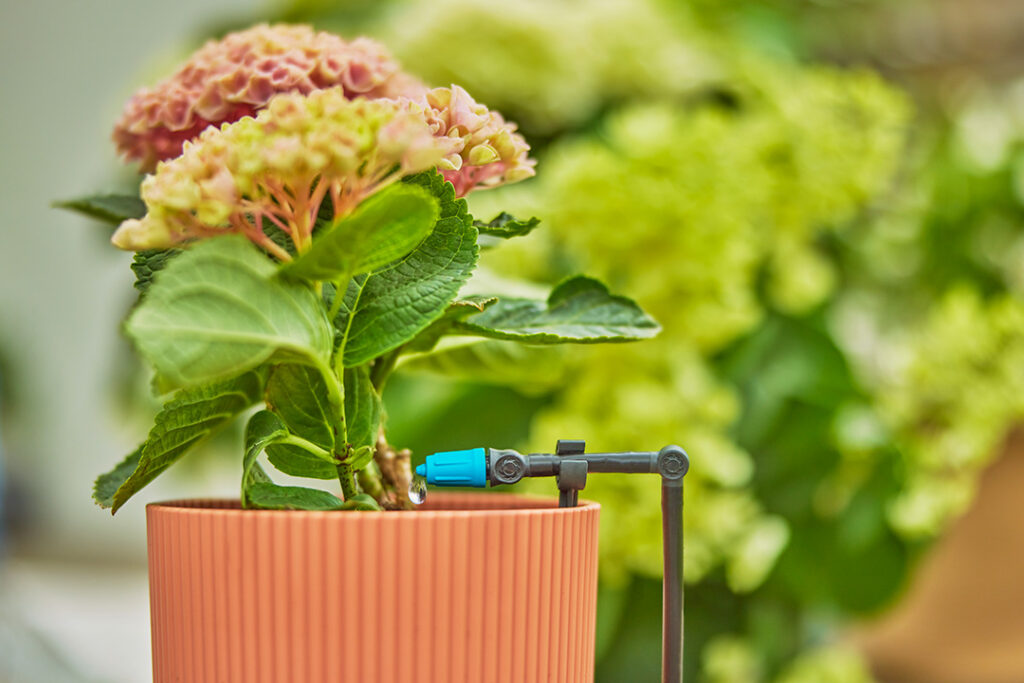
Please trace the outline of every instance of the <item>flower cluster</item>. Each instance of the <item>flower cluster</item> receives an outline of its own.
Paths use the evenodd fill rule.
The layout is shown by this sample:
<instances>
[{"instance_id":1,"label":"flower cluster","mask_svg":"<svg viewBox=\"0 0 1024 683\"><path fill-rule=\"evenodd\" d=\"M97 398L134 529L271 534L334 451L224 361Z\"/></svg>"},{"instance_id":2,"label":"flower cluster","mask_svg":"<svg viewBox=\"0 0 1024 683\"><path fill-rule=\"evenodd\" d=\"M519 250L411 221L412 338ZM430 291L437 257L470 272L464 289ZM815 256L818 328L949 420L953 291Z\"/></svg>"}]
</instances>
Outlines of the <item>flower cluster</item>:
<instances>
[{"instance_id":1,"label":"flower cluster","mask_svg":"<svg viewBox=\"0 0 1024 683\"><path fill-rule=\"evenodd\" d=\"M157 162L180 155L184 143L196 137L207 127L237 120L261 109L278 93L295 92L306 94L321 89L341 87L348 98L360 96L371 98L422 95L425 89L416 79L404 73L383 46L367 38L358 38L349 43L328 32L315 32L308 26L260 25L208 43L193 55L177 72L154 87L141 89L127 103L112 135L119 150L127 159L139 161L143 171L151 171Z\"/></svg>"},{"instance_id":2,"label":"flower cluster","mask_svg":"<svg viewBox=\"0 0 1024 683\"><path fill-rule=\"evenodd\" d=\"M930 310L926 320L892 340L889 355L900 359L878 381L878 404L883 421L893 432L904 459L906 474L902 489L889 508L890 521L902 536L917 540L936 536L971 504L980 474L1000 452L1009 431L1024 418L1024 306L1011 294L985 298L974 290L960 285L946 293Z\"/></svg>"},{"instance_id":3,"label":"flower cluster","mask_svg":"<svg viewBox=\"0 0 1024 683\"><path fill-rule=\"evenodd\" d=\"M268 237L269 223L286 233L300 253L310 246L315 221L324 200L330 197L336 217L347 214L367 196L400 177L434 167L461 149L459 140L433 134L422 113L422 107L408 100L350 98L341 87L316 91L306 96L297 93L277 95L258 115L205 131L194 141L185 143L181 156L161 163L142 183L142 197L149 211L143 219L124 221L113 236L114 245L133 250L164 248L188 239L238 231L284 261L290 256Z\"/></svg>"},{"instance_id":4,"label":"flower cluster","mask_svg":"<svg viewBox=\"0 0 1024 683\"><path fill-rule=\"evenodd\" d=\"M528 158L529 147L524 138L516 132L516 124L506 121L500 114L475 101L463 88L454 85L449 88L436 88L425 95L426 108L424 113L435 135L459 141L459 151L448 156L441 164L442 174L454 185L457 196L464 196L474 189L492 187L521 180L533 176L535 160Z\"/></svg>"},{"instance_id":5,"label":"flower cluster","mask_svg":"<svg viewBox=\"0 0 1024 683\"><path fill-rule=\"evenodd\" d=\"M143 219L125 221L114 235L114 244L126 249L163 248L192 238L239 231L279 258L289 257L264 231L265 219L287 233L299 251L307 247L322 199L330 195L336 217L350 211L369 194L400 176L438 166L460 197L477 188L496 186L534 176L534 161L528 157L529 146L514 125L476 101L459 86L430 90L402 71L381 45L363 37L348 43L333 35L302 26L261 25L204 45L178 72L153 89L142 89L128 103L113 135L122 154L156 173L143 181L142 194L149 211Z\"/></svg>"},{"instance_id":6,"label":"flower cluster","mask_svg":"<svg viewBox=\"0 0 1024 683\"><path fill-rule=\"evenodd\" d=\"M721 65L701 47L703 40L682 22L668 17L660 0L588 0L585 12L575 0L410 0L396 18L376 32L405 64L415 64L417 73L429 82L457 82L493 107L515 116L526 132L549 136L585 124L605 107L640 97L669 101L719 81Z\"/></svg>"}]
</instances>

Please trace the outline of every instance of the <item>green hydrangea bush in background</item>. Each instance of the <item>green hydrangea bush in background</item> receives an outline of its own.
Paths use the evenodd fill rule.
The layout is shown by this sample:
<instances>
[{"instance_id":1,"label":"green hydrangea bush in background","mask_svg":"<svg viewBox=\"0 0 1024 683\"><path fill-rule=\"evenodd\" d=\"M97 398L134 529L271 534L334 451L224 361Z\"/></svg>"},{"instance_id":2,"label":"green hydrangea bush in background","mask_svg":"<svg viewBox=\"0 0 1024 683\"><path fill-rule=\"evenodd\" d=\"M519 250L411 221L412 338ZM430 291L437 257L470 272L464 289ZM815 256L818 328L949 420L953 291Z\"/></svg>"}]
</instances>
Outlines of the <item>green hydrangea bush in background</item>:
<instances>
[{"instance_id":1,"label":"green hydrangea bush in background","mask_svg":"<svg viewBox=\"0 0 1024 683\"><path fill-rule=\"evenodd\" d=\"M484 256L484 265L545 281L543 269L585 267L631 292L664 323L665 333L641 354L628 348L595 350L597 364L574 355L565 371L571 388L540 405L527 441L538 448L568 430L609 448L673 437L689 445L695 462L687 488L688 624L689 674L710 681L872 680L858 654L840 641L851 621L887 607L907 584L919 554L970 504L979 474L1020 419L1020 226L1024 224L1019 101L982 88L961 111L913 115L906 97L870 72L803 65L755 46L780 47L785 28L768 22L754 29L758 15L737 6L688 9L679 4L641 4L692 60L686 74L661 67L666 47L646 45L644 33L623 34L618 50L643 84L656 72L664 87L625 92L608 83L610 98L538 132L546 174L534 184L473 200L544 213L549 228L511 250ZM645 627L657 609L657 586L642 577L657 577L656 497L644 482L594 478L587 491L607 504L602 526L603 578L600 680L615 681L643 669L658 635ZM419 36L409 49L434 50L433 63L460 64L466 55L454 44L441 56L427 29L405 28ZM535 87L558 88L553 69L538 69ZM496 64L513 58L525 41L504 41ZM474 37L481 46L496 36L482 20ZM605 59L580 67L598 74Z\"/></svg>"}]
</instances>

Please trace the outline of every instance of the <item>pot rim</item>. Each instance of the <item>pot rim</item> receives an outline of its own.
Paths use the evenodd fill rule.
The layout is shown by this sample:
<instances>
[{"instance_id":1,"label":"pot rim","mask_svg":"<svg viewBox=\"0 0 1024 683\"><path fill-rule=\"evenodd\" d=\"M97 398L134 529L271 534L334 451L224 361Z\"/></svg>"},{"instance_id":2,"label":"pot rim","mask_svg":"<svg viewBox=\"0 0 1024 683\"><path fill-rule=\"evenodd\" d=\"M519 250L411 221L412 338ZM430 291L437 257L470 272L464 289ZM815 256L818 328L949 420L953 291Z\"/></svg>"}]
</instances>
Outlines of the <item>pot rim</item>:
<instances>
[{"instance_id":1,"label":"pot rim","mask_svg":"<svg viewBox=\"0 0 1024 683\"><path fill-rule=\"evenodd\" d=\"M434 499L441 499L444 503L456 505L475 501L500 502L514 507L484 507L465 509L423 509L408 511L387 510L383 511L352 511L342 514L335 510L278 510L242 509L238 500L233 498L190 498L151 502L146 505L146 511L187 515L218 516L260 515L299 518L323 518L356 520L403 519L423 519L489 517L529 517L534 516L557 517L588 511L600 510L600 503L581 499L575 508L559 508L557 498L524 494L504 493L461 492L448 491L444 492L431 492Z\"/></svg>"}]
</instances>

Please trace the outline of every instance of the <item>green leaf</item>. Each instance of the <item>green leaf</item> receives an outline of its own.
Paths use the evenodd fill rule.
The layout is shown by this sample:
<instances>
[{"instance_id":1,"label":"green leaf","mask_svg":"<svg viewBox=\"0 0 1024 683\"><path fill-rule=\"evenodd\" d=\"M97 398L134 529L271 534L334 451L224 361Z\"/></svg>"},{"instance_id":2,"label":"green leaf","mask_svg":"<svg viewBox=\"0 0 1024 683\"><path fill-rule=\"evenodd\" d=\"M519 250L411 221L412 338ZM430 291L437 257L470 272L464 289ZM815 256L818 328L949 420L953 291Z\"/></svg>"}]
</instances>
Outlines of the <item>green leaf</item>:
<instances>
[{"instance_id":1,"label":"green leaf","mask_svg":"<svg viewBox=\"0 0 1024 683\"><path fill-rule=\"evenodd\" d=\"M296 364L275 365L268 381L266 395L268 406L284 421L290 432L310 441L328 451L333 450L335 445L335 425L337 417L330 403L328 391L322 373L315 368Z\"/></svg>"},{"instance_id":2,"label":"green leaf","mask_svg":"<svg viewBox=\"0 0 1024 683\"><path fill-rule=\"evenodd\" d=\"M267 384L266 399L269 408L281 418L290 432L307 440L329 452L335 449L335 424L337 420L331 406L327 389L323 376L318 369L298 364L285 364L274 367ZM334 479L337 475L336 466L313 456L300 447L288 444L276 444L267 449L268 458L275 468L289 475L322 479Z\"/></svg>"},{"instance_id":3,"label":"green leaf","mask_svg":"<svg viewBox=\"0 0 1024 683\"><path fill-rule=\"evenodd\" d=\"M506 212L502 212L489 222L474 221L475 226L481 235L488 235L505 239L530 234L539 224L541 220L535 217L525 220L520 220Z\"/></svg>"},{"instance_id":4,"label":"green leaf","mask_svg":"<svg viewBox=\"0 0 1024 683\"><path fill-rule=\"evenodd\" d=\"M421 188L406 183L389 187L365 200L352 214L341 219L315 239L309 251L281 268L282 273L289 276L311 280L336 281L375 270L407 254L431 232L438 218L438 205L436 200Z\"/></svg>"},{"instance_id":5,"label":"green leaf","mask_svg":"<svg viewBox=\"0 0 1024 683\"><path fill-rule=\"evenodd\" d=\"M106 194L108 195L96 195L55 202L51 206L81 214L93 219L113 225L118 225L126 220L134 218L142 218L147 212L146 204L136 195L128 195Z\"/></svg>"},{"instance_id":6,"label":"green leaf","mask_svg":"<svg viewBox=\"0 0 1024 683\"><path fill-rule=\"evenodd\" d=\"M324 480L332 480L338 477L336 466L318 458L302 448L291 444L274 444L267 448L268 461L279 471L294 476Z\"/></svg>"},{"instance_id":7,"label":"green leaf","mask_svg":"<svg viewBox=\"0 0 1024 683\"><path fill-rule=\"evenodd\" d=\"M99 477L94 485L94 498L103 507L110 507L114 513L130 498L192 448L261 398L263 387L263 375L258 372L249 372L232 379L180 391L160 411L145 443L110 472Z\"/></svg>"},{"instance_id":8,"label":"green leaf","mask_svg":"<svg viewBox=\"0 0 1024 683\"><path fill-rule=\"evenodd\" d=\"M349 368L344 371L345 405L346 421L349 445L356 448L376 445L381 416L381 398L371 380L368 366L364 365L356 368Z\"/></svg>"},{"instance_id":9,"label":"green leaf","mask_svg":"<svg viewBox=\"0 0 1024 683\"><path fill-rule=\"evenodd\" d=\"M498 301L497 297L469 297L465 299L452 302L441 317L418 335L406 345L405 349L411 352L426 352L432 350L443 336L451 332L455 322L464 320L470 316L483 311L494 303Z\"/></svg>"},{"instance_id":10,"label":"green leaf","mask_svg":"<svg viewBox=\"0 0 1024 683\"><path fill-rule=\"evenodd\" d=\"M131 313L125 329L143 355L165 379L177 386L195 385L257 367L274 357L325 366L329 362L332 336L321 300L308 285L287 282L274 277L277 267L245 238L232 235L203 241L174 259L158 274L139 306Z\"/></svg>"},{"instance_id":11,"label":"green leaf","mask_svg":"<svg viewBox=\"0 0 1024 683\"><path fill-rule=\"evenodd\" d=\"M135 288L144 293L148 290L156 273L166 267L170 259L182 253L182 249L167 249L165 250L143 250L135 253L131 267L136 276Z\"/></svg>"},{"instance_id":12,"label":"green leaf","mask_svg":"<svg viewBox=\"0 0 1024 683\"><path fill-rule=\"evenodd\" d=\"M282 248L294 258L297 253L294 242L289 234L271 222L264 222L263 230L271 242ZM314 240L316 233L316 227L314 227ZM324 202L325 206L330 202Z\"/></svg>"},{"instance_id":13,"label":"green leaf","mask_svg":"<svg viewBox=\"0 0 1024 683\"><path fill-rule=\"evenodd\" d=\"M249 506L265 509L288 510L335 510L346 509L342 500L336 496L323 490L292 486L282 486L267 482L258 482L249 487L247 494Z\"/></svg>"},{"instance_id":14,"label":"green leaf","mask_svg":"<svg viewBox=\"0 0 1024 683\"><path fill-rule=\"evenodd\" d=\"M654 337L660 330L660 326L633 301L624 297L611 295L606 287L596 280L578 275L561 283L551 293L546 303L525 299L501 299L485 311L453 323L454 328L464 334L539 344L624 342Z\"/></svg>"},{"instance_id":15,"label":"green leaf","mask_svg":"<svg viewBox=\"0 0 1024 683\"><path fill-rule=\"evenodd\" d=\"M356 278L350 283L334 323L337 329L345 367L361 365L407 342L441 316L475 268L478 255L477 232L464 200L455 198L454 188L438 172L430 171L406 179L406 183L425 187L439 202L440 216L431 234L411 253L381 270Z\"/></svg>"},{"instance_id":16,"label":"green leaf","mask_svg":"<svg viewBox=\"0 0 1024 683\"><path fill-rule=\"evenodd\" d=\"M113 470L99 476L94 483L93 498L102 508L111 508L114 504L114 498L118 490L131 476L137 468L146 444L144 443L123 459Z\"/></svg>"},{"instance_id":17,"label":"green leaf","mask_svg":"<svg viewBox=\"0 0 1024 683\"><path fill-rule=\"evenodd\" d=\"M452 344L439 346L429 353L407 356L399 367L406 371L419 372L472 382L511 386L532 391L550 390L560 385L565 374L564 349L550 346L534 346L505 341L489 340L466 340L467 343L458 344L452 339Z\"/></svg>"},{"instance_id":18,"label":"green leaf","mask_svg":"<svg viewBox=\"0 0 1024 683\"><path fill-rule=\"evenodd\" d=\"M267 447L288 437L289 432L283 421L274 413L264 410L254 414L248 421L245 432L245 449L243 459L243 465L241 491L241 503L243 508L249 507L249 490L255 483L269 483L269 479L257 463L257 458Z\"/></svg>"}]
</instances>

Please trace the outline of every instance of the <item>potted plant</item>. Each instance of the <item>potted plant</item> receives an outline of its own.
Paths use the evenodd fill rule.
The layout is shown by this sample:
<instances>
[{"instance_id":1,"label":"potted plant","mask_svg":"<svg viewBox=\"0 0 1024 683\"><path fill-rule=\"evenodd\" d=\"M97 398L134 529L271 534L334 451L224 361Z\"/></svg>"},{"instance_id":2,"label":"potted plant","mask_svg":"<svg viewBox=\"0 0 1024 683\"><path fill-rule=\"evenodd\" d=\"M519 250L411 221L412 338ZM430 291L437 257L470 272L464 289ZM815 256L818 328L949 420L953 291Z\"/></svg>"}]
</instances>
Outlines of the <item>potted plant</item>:
<instances>
[{"instance_id":1,"label":"potted plant","mask_svg":"<svg viewBox=\"0 0 1024 683\"><path fill-rule=\"evenodd\" d=\"M215 430L247 414L238 500L182 500L147 507L155 681L236 681L581 681L592 680L598 505L561 509L547 501L496 495L446 494L422 505L406 451L389 444L380 392L397 366L444 343L495 340L535 345L632 341L654 336L660 328L634 303L585 276L557 284L545 301L511 297L473 285L479 248L530 232L538 223L501 214L489 222L473 220L462 197L474 190L526 179L535 173L528 146L514 126L457 87L429 89L402 71L381 46L364 38L350 42L300 26L258 26L206 44L169 79L132 97L113 135L121 152L147 172L139 197L100 196L67 202L66 206L117 224L113 244L134 251L139 299L124 324L127 335L155 371L154 388L168 397L144 443L95 483L96 502L114 511ZM276 483L268 471L335 483L335 491Z\"/></svg>"}]
</instances>

